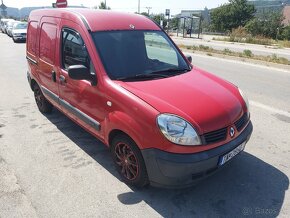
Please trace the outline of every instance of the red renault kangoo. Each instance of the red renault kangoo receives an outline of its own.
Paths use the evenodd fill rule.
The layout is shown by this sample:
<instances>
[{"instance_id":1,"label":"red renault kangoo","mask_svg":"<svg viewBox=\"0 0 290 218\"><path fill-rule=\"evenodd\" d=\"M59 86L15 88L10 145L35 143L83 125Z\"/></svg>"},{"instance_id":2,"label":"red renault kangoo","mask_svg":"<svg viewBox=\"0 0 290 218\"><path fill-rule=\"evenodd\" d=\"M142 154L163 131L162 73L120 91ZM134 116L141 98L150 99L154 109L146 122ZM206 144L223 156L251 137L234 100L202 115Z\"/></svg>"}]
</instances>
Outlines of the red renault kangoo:
<instances>
[{"instance_id":1,"label":"red renault kangoo","mask_svg":"<svg viewBox=\"0 0 290 218\"><path fill-rule=\"evenodd\" d=\"M252 132L248 102L240 89L234 85L196 67L191 64L191 57L185 57L166 33L154 22L148 18L140 15L102 10L78 9L45 9L33 11L29 16L27 40L28 81L34 94L37 105L41 113L51 113L54 106L108 146L117 169L123 181L130 185L140 187L150 184L154 186L173 187L184 187L189 186L213 173L228 163L244 150Z\"/></svg>"}]
</instances>

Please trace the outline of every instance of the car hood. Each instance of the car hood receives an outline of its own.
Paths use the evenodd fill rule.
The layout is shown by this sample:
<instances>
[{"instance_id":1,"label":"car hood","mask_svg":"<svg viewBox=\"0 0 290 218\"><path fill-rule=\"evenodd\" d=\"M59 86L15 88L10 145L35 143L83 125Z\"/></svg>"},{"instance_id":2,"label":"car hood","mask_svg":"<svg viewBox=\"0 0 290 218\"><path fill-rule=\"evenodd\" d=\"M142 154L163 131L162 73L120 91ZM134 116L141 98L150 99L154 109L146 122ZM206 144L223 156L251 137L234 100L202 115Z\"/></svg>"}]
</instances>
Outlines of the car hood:
<instances>
[{"instance_id":1,"label":"car hood","mask_svg":"<svg viewBox=\"0 0 290 218\"><path fill-rule=\"evenodd\" d=\"M243 107L246 111L243 100L239 93L238 89L234 85L206 72L196 68L193 68L190 72L180 75L168 78L148 81L128 82L118 82L121 86L140 98L162 113L168 113L177 115L182 117L193 124L201 134L219 129L233 124L243 112Z\"/></svg>"}]
</instances>

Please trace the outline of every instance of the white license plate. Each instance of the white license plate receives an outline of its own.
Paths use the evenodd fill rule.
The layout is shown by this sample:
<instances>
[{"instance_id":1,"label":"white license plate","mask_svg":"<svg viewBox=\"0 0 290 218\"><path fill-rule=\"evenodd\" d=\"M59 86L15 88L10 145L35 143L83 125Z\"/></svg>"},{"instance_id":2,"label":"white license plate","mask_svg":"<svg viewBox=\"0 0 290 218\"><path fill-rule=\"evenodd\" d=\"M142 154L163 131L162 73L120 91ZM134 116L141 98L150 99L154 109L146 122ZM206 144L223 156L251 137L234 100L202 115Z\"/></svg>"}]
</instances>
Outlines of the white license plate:
<instances>
[{"instance_id":1,"label":"white license plate","mask_svg":"<svg viewBox=\"0 0 290 218\"><path fill-rule=\"evenodd\" d=\"M219 164L218 164L219 166L223 165L227 162L233 158L242 151L244 150L246 144L245 142L243 143L228 153L223 156L220 157Z\"/></svg>"}]
</instances>

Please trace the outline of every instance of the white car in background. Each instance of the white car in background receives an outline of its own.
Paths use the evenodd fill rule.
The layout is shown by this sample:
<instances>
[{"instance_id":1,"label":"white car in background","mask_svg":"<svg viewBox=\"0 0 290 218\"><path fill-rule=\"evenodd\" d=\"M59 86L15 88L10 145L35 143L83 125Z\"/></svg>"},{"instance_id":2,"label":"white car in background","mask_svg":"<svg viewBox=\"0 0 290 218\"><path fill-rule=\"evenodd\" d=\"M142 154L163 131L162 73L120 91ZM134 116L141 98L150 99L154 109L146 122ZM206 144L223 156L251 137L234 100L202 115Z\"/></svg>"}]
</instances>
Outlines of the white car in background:
<instances>
[{"instance_id":1,"label":"white car in background","mask_svg":"<svg viewBox=\"0 0 290 218\"><path fill-rule=\"evenodd\" d=\"M27 23L25 22L17 22L19 23L15 23L12 30L12 38L14 42L21 41L26 41L27 29Z\"/></svg>"},{"instance_id":2,"label":"white car in background","mask_svg":"<svg viewBox=\"0 0 290 218\"><path fill-rule=\"evenodd\" d=\"M12 31L14 24L20 22L18 21L9 21L7 24L6 31L8 36L11 37L12 37Z\"/></svg>"},{"instance_id":3,"label":"white car in background","mask_svg":"<svg viewBox=\"0 0 290 218\"><path fill-rule=\"evenodd\" d=\"M1 29L2 33L7 33L6 30L7 23L10 21L14 21L14 19L8 19L2 18L1 21Z\"/></svg>"}]
</instances>

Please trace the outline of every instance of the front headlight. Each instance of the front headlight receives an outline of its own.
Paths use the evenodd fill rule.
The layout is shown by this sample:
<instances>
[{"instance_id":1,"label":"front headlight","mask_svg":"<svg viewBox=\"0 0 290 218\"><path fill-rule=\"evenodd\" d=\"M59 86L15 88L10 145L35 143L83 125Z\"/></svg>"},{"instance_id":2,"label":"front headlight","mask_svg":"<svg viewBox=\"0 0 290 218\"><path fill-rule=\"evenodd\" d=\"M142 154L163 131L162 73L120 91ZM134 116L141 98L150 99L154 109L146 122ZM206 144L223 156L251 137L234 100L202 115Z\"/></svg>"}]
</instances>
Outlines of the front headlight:
<instances>
[{"instance_id":1,"label":"front headlight","mask_svg":"<svg viewBox=\"0 0 290 218\"><path fill-rule=\"evenodd\" d=\"M176 144L183 145L201 145L201 141L197 133L192 126L188 122L181 118L175 115L169 114L162 114L157 117L157 123L161 131L168 140Z\"/></svg>"},{"instance_id":2,"label":"front headlight","mask_svg":"<svg viewBox=\"0 0 290 218\"><path fill-rule=\"evenodd\" d=\"M249 106L249 102L247 97L241 89L239 89L240 94L242 97L246 105L248 112L249 115L249 110L250 110Z\"/></svg>"}]
</instances>

